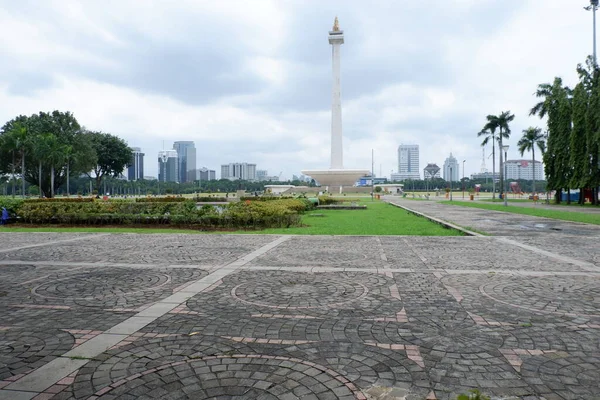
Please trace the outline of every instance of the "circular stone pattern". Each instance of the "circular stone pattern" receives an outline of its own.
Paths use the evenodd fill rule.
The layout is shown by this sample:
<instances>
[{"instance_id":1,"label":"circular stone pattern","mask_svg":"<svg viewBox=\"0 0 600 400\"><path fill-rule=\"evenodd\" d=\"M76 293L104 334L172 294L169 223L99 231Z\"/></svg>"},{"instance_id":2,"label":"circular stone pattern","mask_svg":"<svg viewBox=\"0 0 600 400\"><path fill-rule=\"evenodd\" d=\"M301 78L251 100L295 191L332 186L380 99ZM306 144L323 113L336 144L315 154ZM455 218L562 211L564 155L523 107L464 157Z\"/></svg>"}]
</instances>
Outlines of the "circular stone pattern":
<instances>
[{"instance_id":1,"label":"circular stone pattern","mask_svg":"<svg viewBox=\"0 0 600 400\"><path fill-rule=\"evenodd\" d=\"M255 281L240 284L232 289L231 294L234 298L245 303L263 307L286 309L304 309L341 306L361 299L367 295L369 289L363 284L342 279L338 276L334 278L318 274L305 275L296 274L294 277L286 276L265 278L265 280Z\"/></svg>"},{"instance_id":2,"label":"circular stone pattern","mask_svg":"<svg viewBox=\"0 0 600 400\"><path fill-rule=\"evenodd\" d=\"M4 380L13 376L29 372L34 369L38 368L56 357L60 356L70 350L74 343L74 338L69 333L58 330L30 331L16 328L0 331L0 380Z\"/></svg>"},{"instance_id":3,"label":"circular stone pattern","mask_svg":"<svg viewBox=\"0 0 600 400\"><path fill-rule=\"evenodd\" d=\"M569 277L560 277L553 276L545 277L530 278L526 282L518 277L512 277L496 279L480 287L480 293L500 303L510 306L540 313L589 317L600 317L600 279L596 277L581 277L577 276Z\"/></svg>"},{"instance_id":4,"label":"circular stone pattern","mask_svg":"<svg viewBox=\"0 0 600 400\"><path fill-rule=\"evenodd\" d=\"M275 400L283 398L315 398L338 399L358 398L361 394L355 386L340 375L320 365L293 358L261 355L235 355L233 356L211 356L198 359L174 362L141 372L117 382L95 393L98 400L107 399L115 400L135 398L157 397L162 392L170 398L179 399L248 399Z\"/></svg>"},{"instance_id":5,"label":"circular stone pattern","mask_svg":"<svg viewBox=\"0 0 600 400\"><path fill-rule=\"evenodd\" d=\"M566 399L594 399L600 392L600 357L588 356L579 357L575 356L563 357L538 356L534 357L525 357L521 368L523 379L541 389L540 380L549 388L541 394L550 394L559 396Z\"/></svg>"},{"instance_id":6,"label":"circular stone pattern","mask_svg":"<svg viewBox=\"0 0 600 400\"><path fill-rule=\"evenodd\" d=\"M411 342L423 348L438 351L449 353L466 354L473 354L494 352L503 345L503 338L499 335L490 332L486 332L486 330L476 326L463 328L443 330L430 333L425 332L421 335L414 337Z\"/></svg>"},{"instance_id":7,"label":"circular stone pattern","mask_svg":"<svg viewBox=\"0 0 600 400\"><path fill-rule=\"evenodd\" d=\"M171 278L167 275L159 272L142 270L111 269L110 271L94 271L78 274L44 283L35 287L32 291L35 295L49 299L72 300L79 304L94 306L106 306L106 300L131 295L138 293L159 290L171 282Z\"/></svg>"}]
</instances>

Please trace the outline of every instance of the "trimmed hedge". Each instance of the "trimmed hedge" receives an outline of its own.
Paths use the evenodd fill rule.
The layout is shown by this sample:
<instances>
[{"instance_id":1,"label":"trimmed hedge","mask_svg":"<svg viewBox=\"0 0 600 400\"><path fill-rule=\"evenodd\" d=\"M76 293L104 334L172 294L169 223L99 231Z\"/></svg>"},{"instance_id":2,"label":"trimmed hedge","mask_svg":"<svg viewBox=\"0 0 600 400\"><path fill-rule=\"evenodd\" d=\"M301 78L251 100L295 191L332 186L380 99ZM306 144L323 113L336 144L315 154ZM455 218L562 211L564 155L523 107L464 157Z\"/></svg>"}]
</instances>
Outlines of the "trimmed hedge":
<instances>
[{"instance_id":1,"label":"trimmed hedge","mask_svg":"<svg viewBox=\"0 0 600 400\"><path fill-rule=\"evenodd\" d=\"M56 223L78 225L126 225L137 224L160 225L165 224L193 226L202 229L257 229L299 226L301 213L312 208L312 203L305 199L291 199L268 202L248 202L226 203L222 205L205 205L198 208L194 200L184 199L185 201L134 202L128 201L63 202L24 202L18 210L18 214L23 222L39 224Z\"/></svg>"},{"instance_id":2,"label":"trimmed hedge","mask_svg":"<svg viewBox=\"0 0 600 400\"><path fill-rule=\"evenodd\" d=\"M61 202L78 203L87 202L91 202L95 201L95 197L88 197L58 198L37 198L27 199L23 201L26 203L51 203L55 202L57 203Z\"/></svg>"},{"instance_id":3,"label":"trimmed hedge","mask_svg":"<svg viewBox=\"0 0 600 400\"><path fill-rule=\"evenodd\" d=\"M219 197L201 196L197 196L193 199L197 202L227 202L227 198L223 197Z\"/></svg>"},{"instance_id":4,"label":"trimmed hedge","mask_svg":"<svg viewBox=\"0 0 600 400\"><path fill-rule=\"evenodd\" d=\"M5 208L16 212L21 206L24 202L25 201L24 199L4 197L0 197L0 209Z\"/></svg>"},{"instance_id":5,"label":"trimmed hedge","mask_svg":"<svg viewBox=\"0 0 600 400\"><path fill-rule=\"evenodd\" d=\"M190 199L187 199L183 197L174 197L168 196L166 197L156 197L136 198L135 201L137 203L169 203L184 202Z\"/></svg>"},{"instance_id":6,"label":"trimmed hedge","mask_svg":"<svg viewBox=\"0 0 600 400\"><path fill-rule=\"evenodd\" d=\"M343 203L343 200L331 197L325 196L319 196L318 198L320 206L321 205L334 205Z\"/></svg>"}]
</instances>

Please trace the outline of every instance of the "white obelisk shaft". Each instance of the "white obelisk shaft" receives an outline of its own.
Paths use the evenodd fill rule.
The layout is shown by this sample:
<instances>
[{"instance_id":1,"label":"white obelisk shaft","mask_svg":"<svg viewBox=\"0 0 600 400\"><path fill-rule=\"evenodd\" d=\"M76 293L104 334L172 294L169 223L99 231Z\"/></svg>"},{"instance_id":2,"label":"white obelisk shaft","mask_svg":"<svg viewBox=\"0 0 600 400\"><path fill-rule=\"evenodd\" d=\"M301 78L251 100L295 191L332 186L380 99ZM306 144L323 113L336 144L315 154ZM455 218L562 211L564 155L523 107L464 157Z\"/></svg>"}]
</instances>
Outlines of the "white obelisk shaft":
<instances>
[{"instance_id":1,"label":"white obelisk shaft","mask_svg":"<svg viewBox=\"0 0 600 400\"><path fill-rule=\"evenodd\" d=\"M342 132L341 94L340 73L340 47L344 42L343 31L334 29L335 30L329 32L329 42L332 46L332 75L333 79L332 96L332 112L331 135L331 169L343 169L343 155Z\"/></svg>"}]
</instances>

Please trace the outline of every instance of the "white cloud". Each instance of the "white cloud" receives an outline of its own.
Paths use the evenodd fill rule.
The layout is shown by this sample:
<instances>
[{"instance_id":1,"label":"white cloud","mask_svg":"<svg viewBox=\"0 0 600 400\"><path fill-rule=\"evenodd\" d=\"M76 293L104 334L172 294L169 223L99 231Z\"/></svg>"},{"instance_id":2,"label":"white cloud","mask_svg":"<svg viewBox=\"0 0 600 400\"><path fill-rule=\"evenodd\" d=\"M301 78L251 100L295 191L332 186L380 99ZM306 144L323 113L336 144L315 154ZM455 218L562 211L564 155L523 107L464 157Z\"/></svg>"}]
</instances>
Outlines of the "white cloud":
<instances>
[{"instance_id":1,"label":"white cloud","mask_svg":"<svg viewBox=\"0 0 600 400\"><path fill-rule=\"evenodd\" d=\"M421 3L381 2L365 8L364 2L224 1L147 2L139 0L30 2L21 7L15 2L0 0L0 36L10 39L1 41L0 120L5 121L17 115L57 109L72 111L87 128L115 133L147 152L146 172L156 174L156 151L175 140L194 140L198 149L198 164L218 170L221 163L245 160L288 177L304 169L329 166L330 108L307 103L317 94L330 95L329 83L305 78L330 75L329 56L317 63L313 61L325 53L327 31L337 12L346 35L342 63L342 90L345 166L370 169L372 148L375 153L375 170L386 175L397 168L396 150L400 143L415 143L421 146L421 169L430 161L441 166L451 150L458 159L466 159L467 174L478 171L481 163L480 141L476 136L487 114L510 110L516 114L511 141L513 150L523 128L541 121L527 117L536 85L560 74L569 85L576 80L575 66L591 52L591 15L581 8L587 1L537 0L457 0L440 2L437 7ZM154 60L172 66L165 74L193 74L188 80L205 79L188 90L207 91L203 103L188 102L165 87L151 91L132 85L121 72L128 65L135 65L134 76L145 76L147 65L128 64L128 51L156 46L185 48L191 56L221 49L232 66L226 70L215 67L220 79L231 75L234 88L226 93L202 84L217 78L201 62L191 71L178 68L180 60ZM28 73L52 76L54 84L18 93L18 75ZM76 62L81 68L76 74L66 66ZM318 37L319 43L304 43ZM363 82L378 81L372 87Z\"/></svg>"}]
</instances>

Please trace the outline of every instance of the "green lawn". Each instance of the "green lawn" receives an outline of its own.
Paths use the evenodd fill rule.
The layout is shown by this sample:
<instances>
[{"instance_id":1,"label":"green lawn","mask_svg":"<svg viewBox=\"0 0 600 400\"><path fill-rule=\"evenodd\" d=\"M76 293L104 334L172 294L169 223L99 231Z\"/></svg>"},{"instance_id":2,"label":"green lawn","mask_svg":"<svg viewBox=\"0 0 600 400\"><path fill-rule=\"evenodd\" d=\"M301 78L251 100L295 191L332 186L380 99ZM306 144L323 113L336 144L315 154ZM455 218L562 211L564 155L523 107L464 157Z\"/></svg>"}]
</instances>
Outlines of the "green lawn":
<instances>
[{"instance_id":1,"label":"green lawn","mask_svg":"<svg viewBox=\"0 0 600 400\"><path fill-rule=\"evenodd\" d=\"M567 221L578 222L600 225L600 214L590 214L557 210L551 210L526 207L522 207L511 205L510 200L508 207L501 204L491 204L476 202L448 201L448 202L439 203L441 204L477 208L497 211L501 211L533 216L550 218Z\"/></svg>"},{"instance_id":2,"label":"green lawn","mask_svg":"<svg viewBox=\"0 0 600 400\"><path fill-rule=\"evenodd\" d=\"M421 217L416 216L386 203L377 201L364 201L368 208L364 210L316 210L306 213L302 218L303 227L292 228L270 229L256 231L214 232L224 234L230 233L253 234L287 234L310 235L407 235L430 236L459 236L463 234L453 229L448 229ZM75 227L71 228L49 227L19 227L12 224L7 227L0 227L0 232L81 232L106 233L213 233L181 229L124 228L106 227ZM324 216L315 216L320 213Z\"/></svg>"},{"instance_id":3,"label":"green lawn","mask_svg":"<svg viewBox=\"0 0 600 400\"><path fill-rule=\"evenodd\" d=\"M367 210L317 210L306 213L302 219L302 223L308 226L285 229L269 229L252 233L315 235L406 235L429 236L459 236L463 234L453 229L448 229L424 218L413 215L404 210L383 202L374 202L366 201L361 203L367 205ZM314 216L320 213L324 216Z\"/></svg>"}]
</instances>

